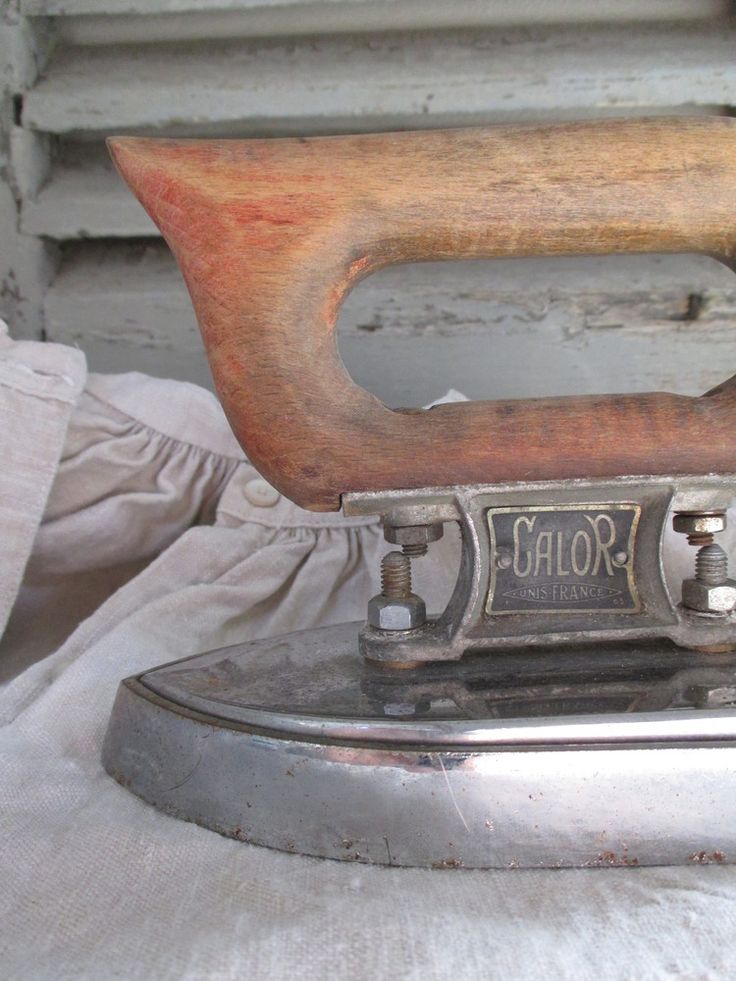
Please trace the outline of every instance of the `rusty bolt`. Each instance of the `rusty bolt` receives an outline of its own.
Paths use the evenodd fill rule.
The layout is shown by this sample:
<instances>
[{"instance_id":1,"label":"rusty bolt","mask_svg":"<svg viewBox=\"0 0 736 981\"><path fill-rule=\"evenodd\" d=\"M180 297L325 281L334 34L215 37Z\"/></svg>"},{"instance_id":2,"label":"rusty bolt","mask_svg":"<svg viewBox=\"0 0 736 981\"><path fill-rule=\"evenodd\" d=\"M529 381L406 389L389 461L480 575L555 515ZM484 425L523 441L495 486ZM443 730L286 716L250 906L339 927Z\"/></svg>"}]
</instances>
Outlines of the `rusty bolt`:
<instances>
[{"instance_id":1,"label":"rusty bolt","mask_svg":"<svg viewBox=\"0 0 736 981\"><path fill-rule=\"evenodd\" d=\"M411 557L418 557L427 553L429 544L440 539L443 535L443 523L433 523L435 524L398 526L388 524L384 525L384 537L389 543L401 546L404 554Z\"/></svg>"},{"instance_id":2,"label":"rusty bolt","mask_svg":"<svg viewBox=\"0 0 736 981\"><path fill-rule=\"evenodd\" d=\"M726 529L726 512L697 513L693 512L678 512L673 519L673 527L676 532L687 535L689 544L698 547L712 544L714 535Z\"/></svg>"},{"instance_id":3,"label":"rusty bolt","mask_svg":"<svg viewBox=\"0 0 736 981\"><path fill-rule=\"evenodd\" d=\"M382 594L372 598L368 604L368 622L372 627L382 630L409 630L422 626L426 621L426 609L424 601L411 591L411 562L407 555L394 551L384 556L381 566Z\"/></svg>"}]
</instances>

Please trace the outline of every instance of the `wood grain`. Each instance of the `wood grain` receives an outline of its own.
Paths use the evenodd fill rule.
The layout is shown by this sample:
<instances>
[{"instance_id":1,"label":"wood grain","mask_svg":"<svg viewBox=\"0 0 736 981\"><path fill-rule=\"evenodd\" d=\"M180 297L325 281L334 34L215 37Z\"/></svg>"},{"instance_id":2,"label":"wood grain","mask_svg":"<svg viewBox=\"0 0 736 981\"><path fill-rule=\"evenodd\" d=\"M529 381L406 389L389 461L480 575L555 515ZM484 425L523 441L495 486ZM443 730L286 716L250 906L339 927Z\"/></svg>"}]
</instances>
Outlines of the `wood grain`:
<instances>
[{"instance_id":1,"label":"wood grain","mask_svg":"<svg viewBox=\"0 0 736 981\"><path fill-rule=\"evenodd\" d=\"M109 142L116 164L173 249L192 296L220 398L238 439L262 474L296 503L315 510L336 510L344 492L466 483L673 472L733 472L736 455L735 381L702 398L657 394L453 404L411 413L390 410L351 380L337 355L334 332L337 313L346 293L360 278L387 264L433 259L634 252L700 252L731 263L736 251L736 120L687 118L307 139L200 141L118 138Z\"/></svg>"}]
</instances>

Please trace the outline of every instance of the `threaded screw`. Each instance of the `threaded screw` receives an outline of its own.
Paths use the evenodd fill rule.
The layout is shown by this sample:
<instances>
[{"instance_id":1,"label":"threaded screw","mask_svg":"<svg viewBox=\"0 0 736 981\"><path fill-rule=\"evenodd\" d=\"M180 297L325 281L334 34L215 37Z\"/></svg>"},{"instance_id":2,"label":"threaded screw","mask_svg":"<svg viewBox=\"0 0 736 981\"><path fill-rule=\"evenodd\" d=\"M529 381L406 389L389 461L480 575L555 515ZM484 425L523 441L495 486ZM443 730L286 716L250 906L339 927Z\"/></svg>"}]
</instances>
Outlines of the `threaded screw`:
<instances>
[{"instance_id":1,"label":"threaded screw","mask_svg":"<svg viewBox=\"0 0 736 981\"><path fill-rule=\"evenodd\" d=\"M428 551L428 544L424 543L417 543L413 544L402 544L402 550L403 554L411 558L417 558L426 555Z\"/></svg>"},{"instance_id":2,"label":"threaded screw","mask_svg":"<svg viewBox=\"0 0 736 981\"><path fill-rule=\"evenodd\" d=\"M688 544L694 547L704 547L714 544L714 534L724 530L726 526L726 513L721 511L713 511L711 512L677 512L673 519L673 527L676 532L687 535Z\"/></svg>"},{"instance_id":3,"label":"threaded screw","mask_svg":"<svg viewBox=\"0 0 736 981\"><path fill-rule=\"evenodd\" d=\"M408 598L411 594L411 561L409 556L399 551L391 551L384 556L381 563L381 577L382 595L388 598L397 599Z\"/></svg>"},{"instance_id":4,"label":"threaded screw","mask_svg":"<svg viewBox=\"0 0 736 981\"><path fill-rule=\"evenodd\" d=\"M443 534L443 524L439 522L415 525L394 525L387 518L384 522L384 535L387 541L396 546L400 547L405 555L411 558L416 558L427 555L429 544L440 539Z\"/></svg>"},{"instance_id":5,"label":"threaded screw","mask_svg":"<svg viewBox=\"0 0 736 981\"><path fill-rule=\"evenodd\" d=\"M714 541L714 537L712 533L693 533L687 535L687 541L690 546L699 547L707 547L713 545Z\"/></svg>"},{"instance_id":6,"label":"threaded screw","mask_svg":"<svg viewBox=\"0 0 736 981\"><path fill-rule=\"evenodd\" d=\"M727 581L728 575L728 556L721 546L714 544L708 544L700 548L696 556L695 576L698 581L707 585L717 586Z\"/></svg>"}]
</instances>

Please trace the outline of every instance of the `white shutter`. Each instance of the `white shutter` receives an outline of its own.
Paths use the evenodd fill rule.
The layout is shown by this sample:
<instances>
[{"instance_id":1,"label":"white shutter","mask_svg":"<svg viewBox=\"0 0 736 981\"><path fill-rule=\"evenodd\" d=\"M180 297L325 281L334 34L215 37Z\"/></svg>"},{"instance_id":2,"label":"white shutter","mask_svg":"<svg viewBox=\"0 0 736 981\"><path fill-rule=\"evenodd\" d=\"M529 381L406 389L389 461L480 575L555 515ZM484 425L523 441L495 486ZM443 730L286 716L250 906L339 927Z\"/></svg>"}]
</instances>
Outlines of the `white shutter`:
<instances>
[{"instance_id":1,"label":"white shutter","mask_svg":"<svg viewBox=\"0 0 736 981\"><path fill-rule=\"evenodd\" d=\"M10 190L0 187L0 221L13 214L4 302L18 332L80 345L96 370L141 370L207 382L208 375L191 308L175 266L153 225L113 171L103 139L112 133L242 136L327 133L611 116L686 113L729 114L736 101L736 30L730 3L707 0L622 0L616 4L583 0L326 0L14 0L6 5L4 131ZM355 378L394 404L420 404L452 384L474 397L661 388L699 393L736 368L736 281L712 260L692 257L613 258L429 265L390 269L362 283L346 304L340 327L340 347Z\"/></svg>"}]
</instances>

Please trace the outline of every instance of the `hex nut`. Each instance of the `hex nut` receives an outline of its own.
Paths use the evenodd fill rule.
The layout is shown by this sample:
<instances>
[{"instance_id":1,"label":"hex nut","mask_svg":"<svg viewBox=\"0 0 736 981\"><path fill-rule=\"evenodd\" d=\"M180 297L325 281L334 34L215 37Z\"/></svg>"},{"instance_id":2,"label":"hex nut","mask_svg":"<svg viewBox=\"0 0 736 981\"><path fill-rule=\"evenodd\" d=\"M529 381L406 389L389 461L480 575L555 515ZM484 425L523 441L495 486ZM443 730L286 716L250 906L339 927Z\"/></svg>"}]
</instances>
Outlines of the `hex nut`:
<instances>
[{"instance_id":1,"label":"hex nut","mask_svg":"<svg viewBox=\"0 0 736 981\"><path fill-rule=\"evenodd\" d=\"M435 524L399 526L388 524L384 525L384 537L389 543L404 546L428 545L440 539L443 535L444 528L442 523L433 523Z\"/></svg>"},{"instance_id":2,"label":"hex nut","mask_svg":"<svg viewBox=\"0 0 736 981\"><path fill-rule=\"evenodd\" d=\"M687 608L699 612L726 615L736 607L736 581L728 579L718 585L709 585L696 579L685 579L682 584L682 603Z\"/></svg>"},{"instance_id":3,"label":"hex nut","mask_svg":"<svg viewBox=\"0 0 736 981\"><path fill-rule=\"evenodd\" d=\"M725 513L682 513L674 514L673 523L674 531L682 534L693 535L699 535L716 534L724 530L727 522Z\"/></svg>"},{"instance_id":4,"label":"hex nut","mask_svg":"<svg viewBox=\"0 0 736 981\"><path fill-rule=\"evenodd\" d=\"M411 593L407 596L400 598L392 598L381 595L374 596L368 603L367 619L370 626L382 630L390 631L414 629L423 625L426 621L426 607L423 599L415 594Z\"/></svg>"}]
</instances>

